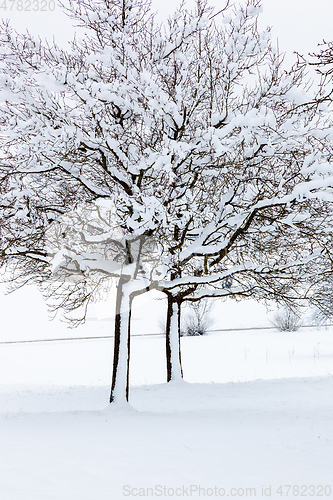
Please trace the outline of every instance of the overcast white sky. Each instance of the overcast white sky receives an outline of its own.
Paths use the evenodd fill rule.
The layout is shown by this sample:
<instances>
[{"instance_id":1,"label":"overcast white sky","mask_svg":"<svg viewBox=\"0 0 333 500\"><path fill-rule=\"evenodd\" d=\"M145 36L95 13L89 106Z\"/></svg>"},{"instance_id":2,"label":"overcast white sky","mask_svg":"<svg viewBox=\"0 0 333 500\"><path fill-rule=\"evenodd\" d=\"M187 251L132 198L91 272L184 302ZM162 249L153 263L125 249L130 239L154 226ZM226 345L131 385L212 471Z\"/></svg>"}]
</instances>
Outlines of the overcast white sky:
<instances>
[{"instance_id":1,"label":"overcast white sky","mask_svg":"<svg viewBox=\"0 0 333 500\"><path fill-rule=\"evenodd\" d=\"M281 50L292 54L295 50L305 54L316 50L317 44L324 39L333 40L333 30L332 26L333 14L333 0L262 0L264 11L261 21L262 25L272 25L274 37L278 37ZM17 12L15 3L11 12L9 9L13 0L7 0L7 12L0 8L0 16L11 19L13 25L21 31L27 28L31 31L46 36L53 34L58 38L64 39L71 30L68 22L64 17L59 6L52 12ZM179 3L179 0L153 0L153 6L163 17L171 13ZM221 9L225 0L210 0L210 3ZM189 5L194 4L195 0L188 0Z\"/></svg>"}]
</instances>

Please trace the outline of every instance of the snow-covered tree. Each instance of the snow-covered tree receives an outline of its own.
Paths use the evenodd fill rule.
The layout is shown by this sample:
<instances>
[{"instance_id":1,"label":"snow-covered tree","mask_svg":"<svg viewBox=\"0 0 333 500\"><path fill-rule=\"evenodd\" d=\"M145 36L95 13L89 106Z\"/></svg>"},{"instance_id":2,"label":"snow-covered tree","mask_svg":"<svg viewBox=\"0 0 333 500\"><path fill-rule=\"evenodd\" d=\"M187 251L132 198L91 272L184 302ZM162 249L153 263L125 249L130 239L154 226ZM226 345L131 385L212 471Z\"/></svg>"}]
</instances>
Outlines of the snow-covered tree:
<instances>
[{"instance_id":1,"label":"snow-covered tree","mask_svg":"<svg viewBox=\"0 0 333 500\"><path fill-rule=\"evenodd\" d=\"M198 61L189 81L179 77L185 88L194 88L191 97L198 92L201 115L207 117L200 137L205 149L198 163L194 153L191 158L191 171L198 175L194 187L180 192L180 206L177 210L178 220L174 219L174 244L170 248L172 267L172 280L165 288L168 298L167 336L168 379L178 378L181 373L179 350L174 337L180 332L180 308L185 299L195 301L204 296L252 297L260 300L273 299L280 303L291 303L306 297L311 275L315 272L312 263L321 253L331 251L330 227L332 216L329 207L331 199L331 185L332 131L330 118L322 104L325 97L325 82L319 87L311 88L307 80L305 67L299 64L287 71L282 68L283 59L270 42L269 31L258 33L256 19L260 6L258 2L252 2L244 8L223 12L223 26L211 23L199 30L185 60ZM183 109L190 109L191 101L184 90ZM222 287L226 280L232 280L232 287ZM190 125L181 134L188 139ZM188 54L195 51L197 58ZM204 7L198 2L198 11Z\"/></svg>"},{"instance_id":2,"label":"snow-covered tree","mask_svg":"<svg viewBox=\"0 0 333 500\"><path fill-rule=\"evenodd\" d=\"M261 10L259 0L251 0L216 12L200 0L195 11L188 11L183 4L167 22L159 26L144 0L78 0L69 3L68 14L82 29L68 51L45 44L28 34L18 35L6 23L1 27L0 100L0 130L2 146L0 161L1 261L12 273L12 280L31 280L51 288L60 284L65 310L84 304L103 283L102 276L118 278L114 364L111 400L125 401L128 395L129 330L132 297L155 286L169 297L166 329L168 380L182 377L179 343L180 307L184 299L197 300L205 296L238 296L292 300L297 296L314 259L330 246L328 228L330 213L326 206L332 199L331 134L330 122L320 104L313 106L313 96L302 67L282 70L282 58L270 42L270 30L259 32L256 20ZM102 225L97 239L87 234L84 209L104 205L114 214L114 222ZM74 220L70 246L57 248L56 228L67 221ZM152 245L151 262L143 274L137 273L142 261L136 245ZM117 248L125 257L120 266L113 266ZM232 279L230 288L222 285Z\"/></svg>"}]
</instances>

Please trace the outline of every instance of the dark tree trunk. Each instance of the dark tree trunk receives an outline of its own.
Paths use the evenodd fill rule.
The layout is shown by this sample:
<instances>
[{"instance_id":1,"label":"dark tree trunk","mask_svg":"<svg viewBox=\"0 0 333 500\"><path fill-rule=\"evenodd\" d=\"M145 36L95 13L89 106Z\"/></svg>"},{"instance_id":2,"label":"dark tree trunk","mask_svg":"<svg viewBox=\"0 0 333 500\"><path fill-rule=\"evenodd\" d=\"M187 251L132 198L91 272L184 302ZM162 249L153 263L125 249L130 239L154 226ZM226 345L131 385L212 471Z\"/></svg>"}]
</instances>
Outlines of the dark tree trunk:
<instances>
[{"instance_id":1,"label":"dark tree trunk","mask_svg":"<svg viewBox=\"0 0 333 500\"><path fill-rule=\"evenodd\" d=\"M129 383L130 363L130 342L131 326L131 322L132 304L133 298L129 296L129 300L128 302L129 306L128 319L127 340L127 354L128 352L127 361L127 373L126 392L126 400L128 403L129 399Z\"/></svg>"},{"instance_id":2,"label":"dark tree trunk","mask_svg":"<svg viewBox=\"0 0 333 500\"><path fill-rule=\"evenodd\" d=\"M166 322L166 351L167 373L167 382L174 380L179 380L183 378L183 373L181 361L180 332L180 324L181 302L168 293L167 321Z\"/></svg>"},{"instance_id":3,"label":"dark tree trunk","mask_svg":"<svg viewBox=\"0 0 333 500\"><path fill-rule=\"evenodd\" d=\"M130 345L130 326L131 306L132 300L125 286L129 283L129 277L121 276L119 280L117 290L115 323L114 342L113 374L112 378L110 402L128 402L129 394L129 367Z\"/></svg>"}]
</instances>

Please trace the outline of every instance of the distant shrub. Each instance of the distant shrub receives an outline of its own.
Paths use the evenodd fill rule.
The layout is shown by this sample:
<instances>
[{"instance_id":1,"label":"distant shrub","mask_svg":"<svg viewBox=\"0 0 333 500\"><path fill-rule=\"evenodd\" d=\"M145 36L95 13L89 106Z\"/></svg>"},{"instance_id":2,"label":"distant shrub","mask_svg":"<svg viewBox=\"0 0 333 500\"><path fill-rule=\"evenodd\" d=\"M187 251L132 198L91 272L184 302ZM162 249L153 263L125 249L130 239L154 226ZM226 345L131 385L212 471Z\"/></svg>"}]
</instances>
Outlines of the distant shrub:
<instances>
[{"instance_id":1,"label":"distant shrub","mask_svg":"<svg viewBox=\"0 0 333 500\"><path fill-rule=\"evenodd\" d=\"M299 313L287 306L282 309L276 312L273 318L272 323L279 331L284 332L293 332L298 330L302 325Z\"/></svg>"},{"instance_id":2,"label":"distant shrub","mask_svg":"<svg viewBox=\"0 0 333 500\"><path fill-rule=\"evenodd\" d=\"M210 315L213 306L213 302L206 299L196 302L190 303L190 311L184 319L184 322L182 326L181 333L182 336L200 336L206 334L209 329L212 325L213 321Z\"/></svg>"}]
</instances>

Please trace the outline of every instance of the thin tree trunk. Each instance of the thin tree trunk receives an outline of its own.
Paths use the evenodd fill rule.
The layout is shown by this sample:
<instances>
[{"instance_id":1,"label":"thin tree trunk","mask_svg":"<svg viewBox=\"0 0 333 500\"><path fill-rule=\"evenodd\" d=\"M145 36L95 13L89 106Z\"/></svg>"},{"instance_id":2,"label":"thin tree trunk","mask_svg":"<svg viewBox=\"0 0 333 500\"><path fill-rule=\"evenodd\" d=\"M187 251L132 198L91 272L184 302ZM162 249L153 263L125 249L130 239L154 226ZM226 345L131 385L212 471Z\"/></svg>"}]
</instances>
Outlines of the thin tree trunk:
<instances>
[{"instance_id":1,"label":"thin tree trunk","mask_svg":"<svg viewBox=\"0 0 333 500\"><path fill-rule=\"evenodd\" d=\"M119 280L117 290L115 323L114 346L113 371L111 390L110 402L120 403L124 403L128 402L129 394L129 366L130 344L130 321L132 300L127 286L130 278L121 276Z\"/></svg>"},{"instance_id":2,"label":"thin tree trunk","mask_svg":"<svg viewBox=\"0 0 333 500\"><path fill-rule=\"evenodd\" d=\"M167 382L175 380L181 380L183 377L183 373L181 361L180 338L180 323L181 303L175 299L175 298L168 294L167 322L166 323L166 350L167 372Z\"/></svg>"},{"instance_id":3,"label":"thin tree trunk","mask_svg":"<svg viewBox=\"0 0 333 500\"><path fill-rule=\"evenodd\" d=\"M127 373L126 392L126 400L128 403L129 399L129 383L130 363L130 343L131 325L131 321L132 305L133 297L129 297L129 301L128 302L129 305L128 318L127 341L127 354L128 352L127 359Z\"/></svg>"}]
</instances>

